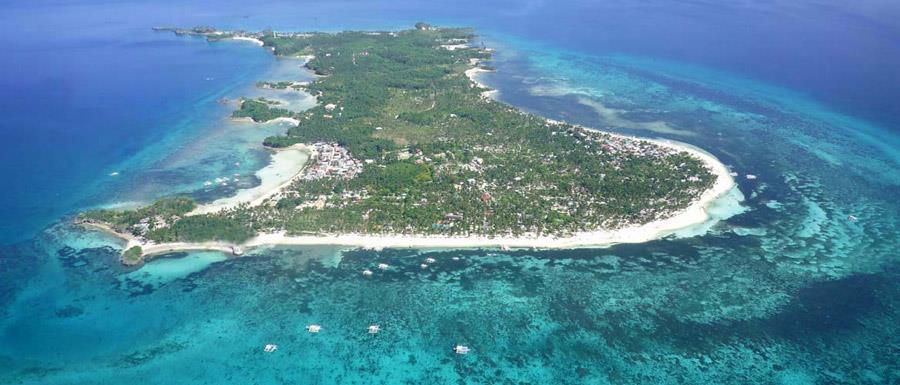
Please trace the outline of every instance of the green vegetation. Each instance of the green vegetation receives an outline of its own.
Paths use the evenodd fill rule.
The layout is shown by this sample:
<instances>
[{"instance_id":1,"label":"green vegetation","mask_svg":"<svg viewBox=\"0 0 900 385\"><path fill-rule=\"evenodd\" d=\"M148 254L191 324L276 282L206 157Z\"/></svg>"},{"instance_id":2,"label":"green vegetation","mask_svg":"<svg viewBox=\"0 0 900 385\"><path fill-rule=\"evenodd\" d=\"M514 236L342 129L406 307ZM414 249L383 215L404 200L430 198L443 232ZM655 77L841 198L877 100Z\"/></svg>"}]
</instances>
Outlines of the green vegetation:
<instances>
[{"instance_id":1,"label":"green vegetation","mask_svg":"<svg viewBox=\"0 0 900 385\"><path fill-rule=\"evenodd\" d=\"M183 215L194 209L196 205L192 199L185 197L178 197L159 200L152 205L134 210L112 210L104 209L91 211L81 214L79 219L86 221L93 221L102 222L111 225L114 229L123 230L130 226L141 223L150 223L148 218L169 219Z\"/></svg>"},{"instance_id":2,"label":"green vegetation","mask_svg":"<svg viewBox=\"0 0 900 385\"><path fill-rule=\"evenodd\" d=\"M147 233L147 238L162 242L196 242L212 240L239 242L244 242L256 234L251 228L248 221L243 221L237 217L226 217L206 215L197 215L195 216L188 216L176 221L167 227L153 229Z\"/></svg>"},{"instance_id":3,"label":"green vegetation","mask_svg":"<svg viewBox=\"0 0 900 385\"><path fill-rule=\"evenodd\" d=\"M491 57L484 49L458 47L474 37L470 29L436 28L420 22L413 30L390 33L345 32L334 34L253 34L280 56L313 55L306 67L322 76L303 88L318 97L319 105L294 116L301 122L282 135L265 138L266 146L283 147L298 143L334 143L348 150L355 160L328 158L309 168L310 177L297 182L275 202L211 215L178 217L184 212L167 217L163 224L146 229L141 235L157 241L218 239L241 241L260 231L285 230L292 234L350 232L374 234L387 233L465 235L567 235L577 232L650 222L687 206L714 183L714 177L699 159L645 142L592 132L565 123L556 124L484 97L463 72ZM261 100L247 100L235 114L263 121L286 114ZM98 214L99 219L132 228L151 213L140 211ZM329 169L319 176L316 166ZM361 166L361 172L347 172Z\"/></svg>"},{"instance_id":4,"label":"green vegetation","mask_svg":"<svg viewBox=\"0 0 900 385\"><path fill-rule=\"evenodd\" d=\"M134 265L141 262L143 258L142 255L143 254L141 246L133 246L125 251L122 255L122 262L127 265Z\"/></svg>"},{"instance_id":5,"label":"green vegetation","mask_svg":"<svg viewBox=\"0 0 900 385\"><path fill-rule=\"evenodd\" d=\"M261 88L265 88L279 90L285 90L289 89L296 90L302 90L302 85L295 84L294 82L288 81L271 82L267 82L261 81L263 82L257 82L257 87Z\"/></svg>"},{"instance_id":6,"label":"green vegetation","mask_svg":"<svg viewBox=\"0 0 900 385\"><path fill-rule=\"evenodd\" d=\"M281 117L289 117L293 115L291 111L282 108L272 107L273 105L277 105L278 101L273 101L263 98L256 99L246 99L242 100L240 108L232 113L232 117L237 118L249 117L255 122L266 122Z\"/></svg>"},{"instance_id":7,"label":"green vegetation","mask_svg":"<svg viewBox=\"0 0 900 385\"><path fill-rule=\"evenodd\" d=\"M189 198L178 197L160 200L149 206L134 210L97 210L84 213L80 215L79 220L86 222L99 222L107 224L120 233L126 233L160 242L195 242L211 240L242 242L254 236L256 232L251 228L249 219L234 215L228 217L205 215L185 215L197 207L195 202Z\"/></svg>"}]
</instances>

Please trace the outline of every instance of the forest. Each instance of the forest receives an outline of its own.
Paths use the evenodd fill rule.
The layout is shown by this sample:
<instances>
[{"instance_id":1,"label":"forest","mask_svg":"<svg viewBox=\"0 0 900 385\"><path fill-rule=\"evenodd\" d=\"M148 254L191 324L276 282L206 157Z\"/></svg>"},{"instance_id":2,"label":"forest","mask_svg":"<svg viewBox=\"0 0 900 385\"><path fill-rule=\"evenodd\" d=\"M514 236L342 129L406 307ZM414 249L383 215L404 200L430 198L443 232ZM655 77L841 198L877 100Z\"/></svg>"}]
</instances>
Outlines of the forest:
<instances>
[{"instance_id":1,"label":"forest","mask_svg":"<svg viewBox=\"0 0 900 385\"><path fill-rule=\"evenodd\" d=\"M240 108L232 113L232 117L237 118L249 118L256 122L266 122L281 117L289 117L294 114L290 111L284 108L272 107L278 103L262 98L256 99L245 99L241 101Z\"/></svg>"}]
</instances>

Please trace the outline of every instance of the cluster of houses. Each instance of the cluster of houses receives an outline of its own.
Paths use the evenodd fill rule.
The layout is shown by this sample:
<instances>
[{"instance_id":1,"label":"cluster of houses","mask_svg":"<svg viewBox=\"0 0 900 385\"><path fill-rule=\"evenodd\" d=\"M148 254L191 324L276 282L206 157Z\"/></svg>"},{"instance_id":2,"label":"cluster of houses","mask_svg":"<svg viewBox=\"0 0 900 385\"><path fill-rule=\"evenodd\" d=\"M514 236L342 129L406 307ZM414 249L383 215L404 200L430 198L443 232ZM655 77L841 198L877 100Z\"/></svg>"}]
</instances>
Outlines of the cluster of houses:
<instances>
[{"instance_id":1,"label":"cluster of houses","mask_svg":"<svg viewBox=\"0 0 900 385\"><path fill-rule=\"evenodd\" d=\"M359 160L353 158L347 149L335 143L318 142L312 145L314 150L313 157L314 162L306 170L302 178L304 180L315 180L327 177L333 177L347 179L351 179L361 172L364 164Z\"/></svg>"}]
</instances>

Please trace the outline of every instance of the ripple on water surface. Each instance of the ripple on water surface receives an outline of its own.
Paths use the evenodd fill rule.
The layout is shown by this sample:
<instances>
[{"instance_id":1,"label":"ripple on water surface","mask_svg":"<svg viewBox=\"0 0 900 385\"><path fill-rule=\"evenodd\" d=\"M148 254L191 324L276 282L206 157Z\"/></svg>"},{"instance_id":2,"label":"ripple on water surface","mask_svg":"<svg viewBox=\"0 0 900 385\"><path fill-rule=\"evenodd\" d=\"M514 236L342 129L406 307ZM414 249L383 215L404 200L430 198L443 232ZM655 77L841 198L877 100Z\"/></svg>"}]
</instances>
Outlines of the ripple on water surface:
<instances>
[{"instance_id":1,"label":"ripple on water surface","mask_svg":"<svg viewBox=\"0 0 900 385\"><path fill-rule=\"evenodd\" d=\"M3 249L4 274L17 279L2 281L5 317L0 322L0 380L39 384L126 382L286 383L688 383L895 383L900 291L896 254L898 246L897 162L893 155L864 137L870 131L842 129L845 121L778 92L778 103L690 79L714 74L661 73L633 60L561 60L556 51L514 56L518 62L497 60L498 72L485 74L485 82L504 90L500 98L547 116L628 133L669 136L709 150L739 173L738 184L744 203L720 208L725 219L701 235L603 249L499 252L493 251L338 250L333 248L269 248L239 259L211 253L191 253L182 258L159 259L134 272L112 268L118 245L97 235L63 228L51 229L34 242ZM695 135L654 132L641 125L620 125L576 100L588 97L617 110L615 118L642 122L665 121L668 127ZM469 355L457 355L450 350L458 343L471 347ZM536 86L565 92L532 94ZM321 333L307 333L306 325L322 324ZM274 353L262 352L268 342L280 345ZM366 333L372 323L382 327L377 335ZM503 68L517 68L516 76L507 76Z\"/></svg>"}]
</instances>

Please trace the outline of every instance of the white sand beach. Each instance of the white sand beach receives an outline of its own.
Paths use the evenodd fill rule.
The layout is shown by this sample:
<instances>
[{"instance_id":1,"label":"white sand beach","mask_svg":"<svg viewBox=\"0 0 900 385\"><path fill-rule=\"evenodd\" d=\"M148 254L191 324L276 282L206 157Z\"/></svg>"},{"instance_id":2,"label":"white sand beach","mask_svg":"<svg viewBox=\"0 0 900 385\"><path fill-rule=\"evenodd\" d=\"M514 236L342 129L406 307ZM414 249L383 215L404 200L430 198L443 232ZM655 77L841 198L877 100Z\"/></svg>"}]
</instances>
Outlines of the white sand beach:
<instances>
[{"instance_id":1,"label":"white sand beach","mask_svg":"<svg viewBox=\"0 0 900 385\"><path fill-rule=\"evenodd\" d=\"M615 230L601 230L578 233L569 237L536 236L506 237L403 235L330 234L299 236L288 235L283 232L263 233L240 245L224 242L180 243L165 243L139 242L133 237L118 235L128 240L127 248L140 244L145 256L178 251L210 250L233 253L235 246L245 250L258 247L282 245L308 246L315 245L330 245L378 249L385 248L523 248L552 249L606 247L616 244L645 242L666 237L693 226L707 225L711 219L708 210L718 199L743 199L740 194L729 194L736 186L727 168L712 155L691 146L675 142L630 137L634 139L646 140L679 151L686 151L704 162L717 178L713 186L687 208L668 218ZM198 208L192 214L207 213L232 208L243 203L254 205L261 203L287 186L302 169L302 165L309 156L309 150L303 147L292 147L273 156L273 163L256 174L265 182L258 187L242 191L234 197L221 199Z\"/></svg>"},{"instance_id":2,"label":"white sand beach","mask_svg":"<svg viewBox=\"0 0 900 385\"><path fill-rule=\"evenodd\" d=\"M252 188L240 190L235 196L218 199L212 202L199 206L188 215L206 214L218 212L236 207L242 204L247 204L251 206L259 205L291 184L295 178L301 174L307 161L311 155L311 151L307 145L298 144L287 148L278 150L273 154L271 163L254 174L261 180L260 185Z\"/></svg>"},{"instance_id":3,"label":"white sand beach","mask_svg":"<svg viewBox=\"0 0 900 385\"><path fill-rule=\"evenodd\" d=\"M130 246L139 245L142 249L142 256L146 257L174 252L193 251L217 251L229 254L233 254L236 249L234 245L222 242L212 242L192 243L176 242L174 243L165 243L161 244L151 243L135 244L129 243L126 247L126 251Z\"/></svg>"},{"instance_id":4,"label":"white sand beach","mask_svg":"<svg viewBox=\"0 0 900 385\"><path fill-rule=\"evenodd\" d=\"M299 125L300 123L299 119L288 117L280 117L268 121L264 123L276 123L285 122L289 123L293 125Z\"/></svg>"},{"instance_id":5,"label":"white sand beach","mask_svg":"<svg viewBox=\"0 0 900 385\"><path fill-rule=\"evenodd\" d=\"M486 88L484 89L490 88L478 80L478 75L482 73L491 72L493 71L488 70L478 67L474 67L469 69L464 72L467 77L474 83L475 83L478 88Z\"/></svg>"},{"instance_id":6,"label":"white sand beach","mask_svg":"<svg viewBox=\"0 0 900 385\"><path fill-rule=\"evenodd\" d=\"M449 44L441 45L440 47L447 50L452 51L459 49L462 49L469 48L468 44L463 43L461 44Z\"/></svg>"},{"instance_id":7,"label":"white sand beach","mask_svg":"<svg viewBox=\"0 0 900 385\"><path fill-rule=\"evenodd\" d=\"M727 193L736 186L726 167L713 156L703 151L684 144L670 141L633 138L650 141L661 146L687 152L703 161L717 178L713 186L687 208L668 218L615 230L601 230L578 233L570 237L529 236L517 237L456 237L413 235L399 235L377 236L358 234L341 234L314 236L289 236L283 233L263 233L242 245L247 248L269 245L333 245L369 248L464 248L497 247L551 249L586 247L605 247L616 244L645 242L674 234L678 231L692 226L704 224L710 219L708 208L718 199L732 196Z\"/></svg>"},{"instance_id":8,"label":"white sand beach","mask_svg":"<svg viewBox=\"0 0 900 385\"><path fill-rule=\"evenodd\" d=\"M231 38L231 39L235 40L252 42L260 46L264 46L264 42L258 39L250 37L240 36L235 36Z\"/></svg>"},{"instance_id":9,"label":"white sand beach","mask_svg":"<svg viewBox=\"0 0 900 385\"><path fill-rule=\"evenodd\" d=\"M683 143L667 140L642 138L616 134L584 127L585 129L631 140L643 140L677 151L684 151L701 160L716 177L715 183L688 207L669 217L644 224L609 230L600 230L577 233L568 237L539 236L535 234L511 237L457 236L442 236L407 234L383 235L350 234L288 235L283 232L262 233L240 245L224 242L182 243L170 243L158 244L139 240L134 237L117 234L128 241L126 248L136 245L142 246L144 255L191 250L211 250L232 253L236 246L240 249L279 245L328 245L369 248L499 248L527 248L548 249L602 247L624 243L639 243L662 238L696 227L708 229L717 218L710 218L709 208L720 199L734 200L733 206L743 199L727 167L712 155L698 148ZM256 173L262 184L253 188L241 190L233 197L222 198L197 208L188 215L213 213L234 208L242 204L253 206L262 204L269 198L278 194L302 174L306 162L312 155L312 149L305 145L300 144L278 151L273 155L271 164ZM477 80L478 73L489 71L475 67L464 72L479 88L488 88ZM547 119L550 124L562 123Z\"/></svg>"},{"instance_id":10,"label":"white sand beach","mask_svg":"<svg viewBox=\"0 0 900 385\"><path fill-rule=\"evenodd\" d=\"M481 94L481 96L487 99L492 99L497 97L499 91L495 89L492 89L483 83L478 80L479 74L488 72L492 72L492 71L477 67L473 67L465 71L465 75L475 84L475 86L481 89L486 89Z\"/></svg>"},{"instance_id":11,"label":"white sand beach","mask_svg":"<svg viewBox=\"0 0 900 385\"><path fill-rule=\"evenodd\" d=\"M296 58L301 60L300 66L304 66L306 64L310 61L314 59L316 57L313 55L298 55L300 56L296 56Z\"/></svg>"}]
</instances>

